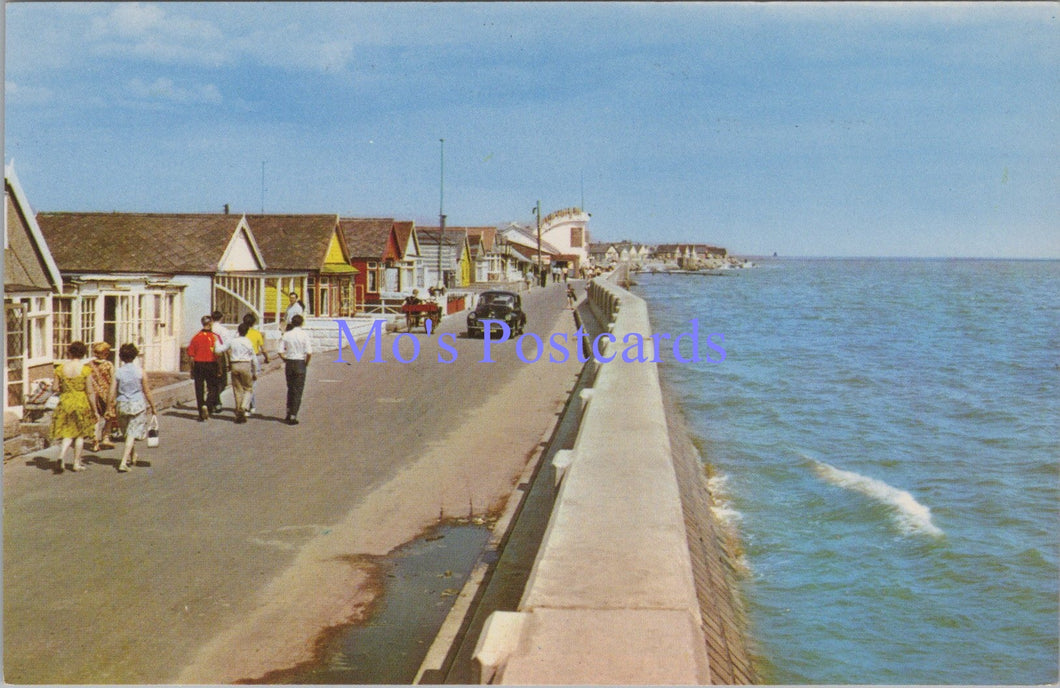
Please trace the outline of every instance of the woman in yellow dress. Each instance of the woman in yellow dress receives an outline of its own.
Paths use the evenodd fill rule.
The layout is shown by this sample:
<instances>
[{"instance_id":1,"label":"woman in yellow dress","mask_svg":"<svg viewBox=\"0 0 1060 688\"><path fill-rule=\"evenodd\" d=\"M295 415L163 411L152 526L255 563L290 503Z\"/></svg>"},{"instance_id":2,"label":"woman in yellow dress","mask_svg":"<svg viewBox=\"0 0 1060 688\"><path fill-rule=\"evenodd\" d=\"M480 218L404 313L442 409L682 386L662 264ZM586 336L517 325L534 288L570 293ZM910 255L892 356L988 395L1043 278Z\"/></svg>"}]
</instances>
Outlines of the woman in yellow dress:
<instances>
[{"instance_id":1,"label":"woman in yellow dress","mask_svg":"<svg viewBox=\"0 0 1060 688\"><path fill-rule=\"evenodd\" d=\"M62 472L65 456L72 443L74 447L74 459L72 470L81 471L86 468L81 462L85 439L94 437L96 420L97 391L92 381L92 368L83 361L87 353L87 347L81 340L69 344L66 360L55 365L55 387L60 393L58 406L54 410L50 437L62 440L57 472Z\"/></svg>"}]
</instances>

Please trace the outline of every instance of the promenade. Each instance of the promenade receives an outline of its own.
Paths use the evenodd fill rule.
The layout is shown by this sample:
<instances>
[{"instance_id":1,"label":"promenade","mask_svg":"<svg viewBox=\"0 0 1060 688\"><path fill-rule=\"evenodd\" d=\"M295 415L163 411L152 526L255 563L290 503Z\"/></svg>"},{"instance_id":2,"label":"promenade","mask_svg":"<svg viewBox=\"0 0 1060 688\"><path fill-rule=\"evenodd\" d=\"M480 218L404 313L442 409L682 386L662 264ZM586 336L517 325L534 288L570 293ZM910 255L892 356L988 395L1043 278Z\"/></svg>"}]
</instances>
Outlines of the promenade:
<instances>
[{"instance_id":1,"label":"promenade","mask_svg":"<svg viewBox=\"0 0 1060 688\"><path fill-rule=\"evenodd\" d=\"M348 348L338 364L335 351L314 354L298 427L283 424L285 386L282 371L257 381L257 414L246 425L235 425L231 407L218 418L200 424L190 404L161 413L162 446L149 450L140 442L141 464L126 475L115 472L120 451L85 452L89 471L54 473L57 447L16 458L4 464L4 677L7 683L221 683L254 679L313 659L314 640L329 627L362 619L381 588L373 558L384 556L444 518L497 511L503 506L576 381L580 363L519 362L512 342L493 348L494 363L482 363L483 342L457 338L455 363L439 363L437 338L419 334L419 359L406 365L395 360L391 349L395 334L382 340L386 363L356 362ZM561 284L522 295L529 318L527 330L547 340L551 332L575 332ZM443 321L440 332L463 332L462 314ZM403 357L412 357L409 338L401 337Z\"/></svg>"}]
</instances>

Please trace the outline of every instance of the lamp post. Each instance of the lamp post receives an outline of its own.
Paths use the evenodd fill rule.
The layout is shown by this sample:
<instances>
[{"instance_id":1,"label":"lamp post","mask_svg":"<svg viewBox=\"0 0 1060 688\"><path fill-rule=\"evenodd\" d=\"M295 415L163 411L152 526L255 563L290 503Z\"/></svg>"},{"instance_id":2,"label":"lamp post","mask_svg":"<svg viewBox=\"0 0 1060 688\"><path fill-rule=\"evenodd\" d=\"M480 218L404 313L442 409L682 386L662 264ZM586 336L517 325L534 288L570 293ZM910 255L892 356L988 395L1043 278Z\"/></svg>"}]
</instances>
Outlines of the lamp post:
<instances>
[{"instance_id":1,"label":"lamp post","mask_svg":"<svg viewBox=\"0 0 1060 688\"><path fill-rule=\"evenodd\" d=\"M534 211L536 216L537 236L537 266L538 280L541 286L545 286L546 282L543 269L541 254L541 230L540 207L540 200L538 200Z\"/></svg>"},{"instance_id":2,"label":"lamp post","mask_svg":"<svg viewBox=\"0 0 1060 688\"><path fill-rule=\"evenodd\" d=\"M439 217L440 221L439 228L437 264L438 285L439 289L444 287L444 282L442 270L442 255L443 237L445 229L444 198L444 138L440 139L441 146L440 165L440 206Z\"/></svg>"}]
</instances>

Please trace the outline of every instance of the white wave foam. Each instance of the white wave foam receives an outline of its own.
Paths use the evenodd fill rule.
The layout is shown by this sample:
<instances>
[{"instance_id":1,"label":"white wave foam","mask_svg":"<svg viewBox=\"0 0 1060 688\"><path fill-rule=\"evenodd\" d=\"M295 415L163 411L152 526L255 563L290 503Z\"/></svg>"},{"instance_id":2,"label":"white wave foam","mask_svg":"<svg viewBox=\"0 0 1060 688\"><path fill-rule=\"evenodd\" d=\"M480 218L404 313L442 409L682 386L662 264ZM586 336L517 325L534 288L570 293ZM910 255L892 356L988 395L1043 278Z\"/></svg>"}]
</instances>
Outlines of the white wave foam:
<instances>
[{"instance_id":1,"label":"white wave foam","mask_svg":"<svg viewBox=\"0 0 1060 688\"><path fill-rule=\"evenodd\" d=\"M728 526L736 527L742 519L742 514L733 507L728 490L728 476L721 473L716 473L707 479L707 487L713 501L712 511L719 521Z\"/></svg>"},{"instance_id":2,"label":"white wave foam","mask_svg":"<svg viewBox=\"0 0 1060 688\"><path fill-rule=\"evenodd\" d=\"M727 495L728 477L717 472L716 474L708 478L707 483L708 491L714 496L716 500L721 499L725 499Z\"/></svg>"},{"instance_id":3,"label":"white wave foam","mask_svg":"<svg viewBox=\"0 0 1060 688\"><path fill-rule=\"evenodd\" d=\"M732 527L736 527L742 519L742 514L730 506L726 504L712 506L711 510L719 522L726 526Z\"/></svg>"},{"instance_id":4,"label":"white wave foam","mask_svg":"<svg viewBox=\"0 0 1060 688\"><path fill-rule=\"evenodd\" d=\"M815 470L821 478L832 484L861 493L893 509L895 519L901 529L908 533L916 532L936 536L942 536L944 532L933 524L930 509L917 501L909 492L894 487L882 481L853 472L838 469L824 462L813 460Z\"/></svg>"}]
</instances>

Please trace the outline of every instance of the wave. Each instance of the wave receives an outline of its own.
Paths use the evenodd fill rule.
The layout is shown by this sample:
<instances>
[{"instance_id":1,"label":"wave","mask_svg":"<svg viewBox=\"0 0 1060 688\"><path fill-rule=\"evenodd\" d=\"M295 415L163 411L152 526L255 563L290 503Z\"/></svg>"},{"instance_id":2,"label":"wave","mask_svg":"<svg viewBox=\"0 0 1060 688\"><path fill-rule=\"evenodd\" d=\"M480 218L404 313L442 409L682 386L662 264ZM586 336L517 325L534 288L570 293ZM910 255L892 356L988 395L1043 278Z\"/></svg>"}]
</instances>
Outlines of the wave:
<instances>
[{"instance_id":1,"label":"wave","mask_svg":"<svg viewBox=\"0 0 1060 688\"><path fill-rule=\"evenodd\" d=\"M707 487L713 502L711 509L715 516L722 525L733 529L737 528L742 519L742 514L733 507L728 492L728 477L720 473L716 473L707 479Z\"/></svg>"},{"instance_id":2,"label":"wave","mask_svg":"<svg viewBox=\"0 0 1060 688\"><path fill-rule=\"evenodd\" d=\"M811 459L815 470L819 477L831 484L863 494L890 508L899 527L906 533L921 533L936 537L944 535L943 531L932 523L930 508L919 503L909 492L892 486L882 481L853 472L842 470L823 462Z\"/></svg>"},{"instance_id":3,"label":"wave","mask_svg":"<svg viewBox=\"0 0 1060 688\"><path fill-rule=\"evenodd\" d=\"M727 491L728 479L726 475L714 472L707 480L707 486L712 502L710 509L721 532L722 540L728 544L727 551L730 558L730 562L739 575L743 577L750 577L752 570L739 536L739 531L743 516L731 503Z\"/></svg>"}]
</instances>

